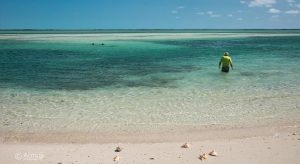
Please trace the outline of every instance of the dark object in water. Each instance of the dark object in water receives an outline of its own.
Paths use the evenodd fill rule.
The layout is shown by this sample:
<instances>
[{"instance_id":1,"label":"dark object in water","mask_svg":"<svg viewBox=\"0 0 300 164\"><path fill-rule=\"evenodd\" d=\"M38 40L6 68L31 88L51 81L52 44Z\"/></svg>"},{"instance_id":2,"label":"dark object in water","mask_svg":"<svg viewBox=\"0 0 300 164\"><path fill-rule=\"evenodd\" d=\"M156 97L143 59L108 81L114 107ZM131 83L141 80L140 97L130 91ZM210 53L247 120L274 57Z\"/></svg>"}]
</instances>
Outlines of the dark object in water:
<instances>
[{"instance_id":1,"label":"dark object in water","mask_svg":"<svg viewBox=\"0 0 300 164\"><path fill-rule=\"evenodd\" d=\"M102 43L101 43L102 46L106 44Z\"/></svg>"},{"instance_id":2,"label":"dark object in water","mask_svg":"<svg viewBox=\"0 0 300 164\"><path fill-rule=\"evenodd\" d=\"M228 73L229 71L229 67L222 67L222 72Z\"/></svg>"},{"instance_id":3,"label":"dark object in water","mask_svg":"<svg viewBox=\"0 0 300 164\"><path fill-rule=\"evenodd\" d=\"M91 43L91 45L95 45L95 43Z\"/></svg>"}]
</instances>

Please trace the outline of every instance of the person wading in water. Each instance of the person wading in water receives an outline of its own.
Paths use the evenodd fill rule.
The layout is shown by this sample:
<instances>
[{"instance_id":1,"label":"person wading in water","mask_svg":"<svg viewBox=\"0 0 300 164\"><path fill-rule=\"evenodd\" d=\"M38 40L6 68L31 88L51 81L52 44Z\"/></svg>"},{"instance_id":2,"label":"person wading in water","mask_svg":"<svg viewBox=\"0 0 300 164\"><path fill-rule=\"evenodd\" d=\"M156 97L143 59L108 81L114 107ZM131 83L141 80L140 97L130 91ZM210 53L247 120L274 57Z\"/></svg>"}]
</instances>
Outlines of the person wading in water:
<instances>
[{"instance_id":1,"label":"person wading in water","mask_svg":"<svg viewBox=\"0 0 300 164\"><path fill-rule=\"evenodd\" d=\"M230 66L233 71L233 66L231 57L230 57L228 52L225 52L223 56L221 58L219 64L219 69L220 69L222 65L222 67L221 71L224 72L228 73L229 72L229 68Z\"/></svg>"}]
</instances>

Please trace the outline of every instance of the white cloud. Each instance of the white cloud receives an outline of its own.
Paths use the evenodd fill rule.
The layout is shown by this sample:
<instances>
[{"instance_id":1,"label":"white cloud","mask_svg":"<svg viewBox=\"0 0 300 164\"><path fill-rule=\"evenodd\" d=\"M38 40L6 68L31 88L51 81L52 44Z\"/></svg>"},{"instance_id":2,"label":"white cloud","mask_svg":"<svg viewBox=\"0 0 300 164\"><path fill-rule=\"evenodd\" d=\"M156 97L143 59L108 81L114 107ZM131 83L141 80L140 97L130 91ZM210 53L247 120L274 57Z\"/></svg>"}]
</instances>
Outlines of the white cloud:
<instances>
[{"instance_id":1,"label":"white cloud","mask_svg":"<svg viewBox=\"0 0 300 164\"><path fill-rule=\"evenodd\" d=\"M176 10L171 11L172 14L177 14L179 12Z\"/></svg>"},{"instance_id":2,"label":"white cloud","mask_svg":"<svg viewBox=\"0 0 300 164\"><path fill-rule=\"evenodd\" d=\"M245 1L240 1L241 4L245 4L247 2Z\"/></svg>"},{"instance_id":3,"label":"white cloud","mask_svg":"<svg viewBox=\"0 0 300 164\"><path fill-rule=\"evenodd\" d=\"M298 14L299 14L299 11L297 10L289 10L284 13L289 14L295 14L293 15Z\"/></svg>"},{"instance_id":4,"label":"white cloud","mask_svg":"<svg viewBox=\"0 0 300 164\"><path fill-rule=\"evenodd\" d=\"M223 16L222 15L214 13L213 11L207 11L206 13L204 12L198 12L195 14L199 15L203 15L207 14L209 16L213 18L219 17Z\"/></svg>"},{"instance_id":5,"label":"white cloud","mask_svg":"<svg viewBox=\"0 0 300 164\"><path fill-rule=\"evenodd\" d=\"M295 0L285 0L289 3L295 3Z\"/></svg>"},{"instance_id":6,"label":"white cloud","mask_svg":"<svg viewBox=\"0 0 300 164\"><path fill-rule=\"evenodd\" d=\"M202 12L198 12L195 14L200 15L204 15L206 13Z\"/></svg>"},{"instance_id":7,"label":"white cloud","mask_svg":"<svg viewBox=\"0 0 300 164\"><path fill-rule=\"evenodd\" d=\"M272 7L272 5L276 4L276 0L253 0L249 2L248 6L251 7Z\"/></svg>"},{"instance_id":8,"label":"white cloud","mask_svg":"<svg viewBox=\"0 0 300 164\"><path fill-rule=\"evenodd\" d=\"M278 18L280 16L278 15L272 15L272 18Z\"/></svg>"},{"instance_id":9,"label":"white cloud","mask_svg":"<svg viewBox=\"0 0 300 164\"><path fill-rule=\"evenodd\" d=\"M275 14L281 13L281 11L277 9L273 8L271 8L267 11L270 13Z\"/></svg>"},{"instance_id":10,"label":"white cloud","mask_svg":"<svg viewBox=\"0 0 300 164\"><path fill-rule=\"evenodd\" d=\"M294 6L296 1L294 0L286 0L286 2L287 2L289 6L293 7Z\"/></svg>"},{"instance_id":11,"label":"white cloud","mask_svg":"<svg viewBox=\"0 0 300 164\"><path fill-rule=\"evenodd\" d=\"M179 10L186 8L183 6L178 6L176 9L171 11L172 14L178 14L179 12Z\"/></svg>"},{"instance_id":12,"label":"white cloud","mask_svg":"<svg viewBox=\"0 0 300 164\"><path fill-rule=\"evenodd\" d=\"M300 8L300 4L295 5L299 8Z\"/></svg>"},{"instance_id":13,"label":"white cloud","mask_svg":"<svg viewBox=\"0 0 300 164\"><path fill-rule=\"evenodd\" d=\"M219 14L215 14L215 13L211 11L207 11L206 13L211 17L214 18L222 16Z\"/></svg>"},{"instance_id":14,"label":"white cloud","mask_svg":"<svg viewBox=\"0 0 300 164\"><path fill-rule=\"evenodd\" d=\"M212 15L214 13L211 11L207 11L207 14Z\"/></svg>"},{"instance_id":15,"label":"white cloud","mask_svg":"<svg viewBox=\"0 0 300 164\"><path fill-rule=\"evenodd\" d=\"M233 14L229 14L226 16L230 17L233 17Z\"/></svg>"},{"instance_id":16,"label":"white cloud","mask_svg":"<svg viewBox=\"0 0 300 164\"><path fill-rule=\"evenodd\" d=\"M245 20L242 18L237 18L236 20L241 21Z\"/></svg>"},{"instance_id":17,"label":"white cloud","mask_svg":"<svg viewBox=\"0 0 300 164\"><path fill-rule=\"evenodd\" d=\"M215 18L216 17L220 17L222 15L216 14L212 14L209 16Z\"/></svg>"}]
</instances>

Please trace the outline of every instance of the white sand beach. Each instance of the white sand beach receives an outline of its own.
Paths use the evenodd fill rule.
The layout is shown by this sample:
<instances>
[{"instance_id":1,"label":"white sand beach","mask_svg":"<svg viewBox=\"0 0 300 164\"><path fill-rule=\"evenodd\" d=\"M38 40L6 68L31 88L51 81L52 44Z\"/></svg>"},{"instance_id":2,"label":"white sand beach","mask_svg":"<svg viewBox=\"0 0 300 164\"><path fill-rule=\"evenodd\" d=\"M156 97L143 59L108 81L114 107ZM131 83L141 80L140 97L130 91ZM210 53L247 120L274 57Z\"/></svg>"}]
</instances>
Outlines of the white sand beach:
<instances>
[{"instance_id":1,"label":"white sand beach","mask_svg":"<svg viewBox=\"0 0 300 164\"><path fill-rule=\"evenodd\" d=\"M216 131L198 132L189 134L183 133L171 136L166 135L154 136L156 135L142 136L129 136L125 139L118 138L107 138L107 141L115 140L120 142L111 142L105 143L105 140L90 140L90 142L79 142L79 140L72 142L71 137L69 142L49 142L53 136L37 142L31 140L31 142L11 140L1 137L2 140L0 148L0 163L8 163L12 164L25 163L46 163L61 164L94 163L98 163L102 164L111 163L125 163L129 164L136 163L156 163L160 164L171 163L177 164L188 163L196 163L201 162L199 155L215 150L218 154L217 156L208 156L208 159L201 161L205 163L226 163L262 164L266 163L287 164L296 164L300 162L300 129L299 125L290 126L284 126L234 129ZM186 141L190 144L190 148L180 148ZM114 152L117 146L122 148L122 152ZM115 156L120 156L119 161L112 161ZM183 138L187 136L193 136L188 140Z\"/></svg>"}]
</instances>

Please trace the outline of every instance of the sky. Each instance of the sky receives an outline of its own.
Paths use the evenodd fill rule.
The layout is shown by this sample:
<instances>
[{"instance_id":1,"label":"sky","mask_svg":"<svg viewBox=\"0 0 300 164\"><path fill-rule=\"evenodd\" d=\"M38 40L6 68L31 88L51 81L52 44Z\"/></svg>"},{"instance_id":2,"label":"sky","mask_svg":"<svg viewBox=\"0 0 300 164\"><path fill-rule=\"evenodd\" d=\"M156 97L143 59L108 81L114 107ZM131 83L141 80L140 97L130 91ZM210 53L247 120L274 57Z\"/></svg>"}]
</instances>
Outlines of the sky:
<instances>
[{"instance_id":1,"label":"sky","mask_svg":"<svg viewBox=\"0 0 300 164\"><path fill-rule=\"evenodd\" d=\"M300 0L204 0L0 0L0 29L296 29L300 29Z\"/></svg>"}]
</instances>

